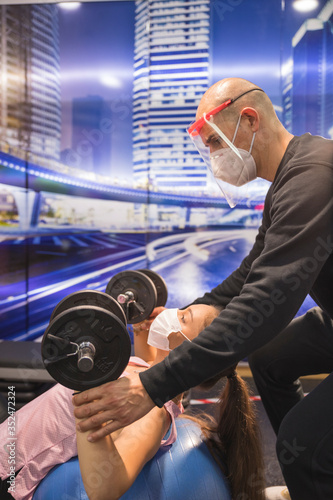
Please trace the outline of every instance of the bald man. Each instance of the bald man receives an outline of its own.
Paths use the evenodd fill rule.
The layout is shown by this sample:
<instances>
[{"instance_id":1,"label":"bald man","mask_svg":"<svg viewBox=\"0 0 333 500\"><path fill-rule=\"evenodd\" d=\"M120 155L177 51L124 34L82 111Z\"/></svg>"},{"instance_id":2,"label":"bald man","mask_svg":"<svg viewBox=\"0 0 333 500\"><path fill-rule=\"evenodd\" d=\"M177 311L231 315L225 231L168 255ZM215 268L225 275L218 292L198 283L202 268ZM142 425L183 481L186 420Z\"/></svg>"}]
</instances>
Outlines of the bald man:
<instances>
[{"instance_id":1,"label":"bald man","mask_svg":"<svg viewBox=\"0 0 333 500\"><path fill-rule=\"evenodd\" d=\"M270 100L263 90L247 80L231 78L216 83L203 95L197 111L196 121L189 129L189 134L217 181L231 206L235 206L251 180L260 177L272 183L266 197L262 222L252 249L236 271L210 292L193 303L218 304L224 307L219 316L192 342L187 341L172 351L165 360L139 375L122 379L75 396L75 416L87 419L79 425L83 431L91 429L93 440L132 422L147 413L154 405L161 406L168 400L249 356L254 376L268 415L277 434L277 453L292 500L333 500L333 292L333 195L333 142L307 133L299 137L292 136L279 121ZM330 373L305 399L297 377L316 373ZM300 318L293 319L308 293L319 305ZM105 428L97 427L106 422Z\"/></svg>"}]
</instances>

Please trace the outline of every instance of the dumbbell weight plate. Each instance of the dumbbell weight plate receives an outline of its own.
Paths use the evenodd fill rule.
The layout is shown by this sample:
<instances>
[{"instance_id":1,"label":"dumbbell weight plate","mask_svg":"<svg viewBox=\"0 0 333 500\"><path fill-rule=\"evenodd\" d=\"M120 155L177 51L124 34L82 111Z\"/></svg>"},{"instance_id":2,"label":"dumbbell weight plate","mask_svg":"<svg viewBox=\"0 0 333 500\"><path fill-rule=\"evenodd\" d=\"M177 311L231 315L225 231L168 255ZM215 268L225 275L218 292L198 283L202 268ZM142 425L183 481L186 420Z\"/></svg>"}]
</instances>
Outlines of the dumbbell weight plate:
<instances>
[{"instance_id":1,"label":"dumbbell weight plate","mask_svg":"<svg viewBox=\"0 0 333 500\"><path fill-rule=\"evenodd\" d=\"M123 310L116 300L109 295L103 292L92 290L81 290L70 294L60 301L54 309L51 315L50 322L59 314L64 311L71 308L83 305L100 307L107 310L118 317L126 326L126 318Z\"/></svg>"},{"instance_id":2,"label":"dumbbell weight plate","mask_svg":"<svg viewBox=\"0 0 333 500\"><path fill-rule=\"evenodd\" d=\"M106 288L106 293L110 295L118 301L119 295L124 295L128 292L132 292L134 296L134 302L129 301L128 303L122 304L128 323L134 324L140 322L149 317L156 305L157 297L156 287L151 279L144 274L138 271L124 271L117 274L111 278Z\"/></svg>"},{"instance_id":3,"label":"dumbbell weight plate","mask_svg":"<svg viewBox=\"0 0 333 500\"><path fill-rule=\"evenodd\" d=\"M49 325L43 336L42 345L42 356L45 366L53 378L61 384L72 389L80 391L88 389L118 378L127 366L131 350L131 341L125 325L118 317L105 309L89 305L82 305L64 311L57 315ZM66 339L77 344L88 342L93 344L95 348L94 365L90 371L86 372L81 371L77 366L78 354L67 357L50 364L50 360L76 351L71 344L64 346L65 342L60 339ZM48 333L55 337L60 340L48 337Z\"/></svg>"},{"instance_id":4,"label":"dumbbell weight plate","mask_svg":"<svg viewBox=\"0 0 333 500\"><path fill-rule=\"evenodd\" d=\"M165 306L166 302L167 302L168 294L167 286L163 278L157 273L156 272L149 269L139 269L139 272L143 273L147 276L152 280L154 284L156 289L157 295L156 307L161 306Z\"/></svg>"}]
</instances>

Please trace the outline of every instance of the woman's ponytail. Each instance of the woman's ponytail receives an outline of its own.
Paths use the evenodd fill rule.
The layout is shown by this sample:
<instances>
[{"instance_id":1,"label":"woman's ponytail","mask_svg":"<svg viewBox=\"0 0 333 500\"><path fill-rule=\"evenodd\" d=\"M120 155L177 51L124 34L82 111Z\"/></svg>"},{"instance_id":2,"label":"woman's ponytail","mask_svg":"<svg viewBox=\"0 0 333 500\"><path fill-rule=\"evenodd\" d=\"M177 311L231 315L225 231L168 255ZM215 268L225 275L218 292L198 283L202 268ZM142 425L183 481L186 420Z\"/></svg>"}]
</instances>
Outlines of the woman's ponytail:
<instances>
[{"instance_id":1,"label":"woman's ponytail","mask_svg":"<svg viewBox=\"0 0 333 500\"><path fill-rule=\"evenodd\" d=\"M201 427L207 445L215 459L228 479L231 487L232 500L264 500L264 467L261 446L260 434L252 402L251 402L246 384L237 374L234 367L222 373L219 377L227 376L227 382L221 394L218 407L217 423L208 418L196 419ZM209 381L200 386L209 387Z\"/></svg>"},{"instance_id":2,"label":"woman's ponytail","mask_svg":"<svg viewBox=\"0 0 333 500\"><path fill-rule=\"evenodd\" d=\"M250 398L246 384L240 376L233 370L227 377L227 382L219 401L218 418L216 432L218 440L222 447L231 488L233 500L264 500L264 467L261 446L260 434L252 402Z\"/></svg>"}]
</instances>

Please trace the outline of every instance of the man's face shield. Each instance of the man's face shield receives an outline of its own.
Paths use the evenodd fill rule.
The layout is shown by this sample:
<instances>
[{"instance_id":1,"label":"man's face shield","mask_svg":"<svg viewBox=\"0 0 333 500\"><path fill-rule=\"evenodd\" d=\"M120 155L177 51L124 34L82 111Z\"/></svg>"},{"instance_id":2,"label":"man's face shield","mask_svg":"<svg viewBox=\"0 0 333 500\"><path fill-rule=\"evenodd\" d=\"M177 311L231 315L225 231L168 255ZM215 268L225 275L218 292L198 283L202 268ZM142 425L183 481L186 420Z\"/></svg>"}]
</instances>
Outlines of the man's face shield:
<instances>
[{"instance_id":1,"label":"man's face shield","mask_svg":"<svg viewBox=\"0 0 333 500\"><path fill-rule=\"evenodd\" d=\"M250 153L253 145L254 135L253 136L249 152L235 147L234 143L237 133L241 116L236 124L233 136L231 141L222 131L221 128L225 123L221 111L229 106L238 99L247 93L259 89L255 88L242 94L234 99L230 99L206 113L188 128L188 132L194 144L216 181L231 208L248 198L248 183L256 177L254 161ZM245 168L245 161L248 167L250 164L250 168Z\"/></svg>"}]
</instances>

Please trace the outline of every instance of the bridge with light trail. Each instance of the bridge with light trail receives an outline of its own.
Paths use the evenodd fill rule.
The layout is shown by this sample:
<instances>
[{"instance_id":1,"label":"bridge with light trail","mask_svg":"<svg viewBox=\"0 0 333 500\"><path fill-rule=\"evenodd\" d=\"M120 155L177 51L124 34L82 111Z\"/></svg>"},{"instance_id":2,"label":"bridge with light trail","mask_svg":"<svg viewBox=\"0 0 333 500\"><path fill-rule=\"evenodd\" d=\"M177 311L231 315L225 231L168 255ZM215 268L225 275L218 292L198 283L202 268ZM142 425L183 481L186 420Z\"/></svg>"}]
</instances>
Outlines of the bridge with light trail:
<instances>
[{"instance_id":1,"label":"bridge with light trail","mask_svg":"<svg viewBox=\"0 0 333 500\"><path fill-rule=\"evenodd\" d=\"M11 187L11 192L14 196L19 215L21 227L28 229L37 226L41 207L42 193L54 193L87 198L146 204L169 205L173 206L184 207L188 209L187 219L189 220L191 208L220 208L230 210L229 206L223 197L215 197L201 194L197 196L133 188L102 183L74 176L71 172L59 172L21 159L0 151L0 183ZM262 209L262 195L257 198L251 198L245 203L239 204L237 208L256 209Z\"/></svg>"}]
</instances>

